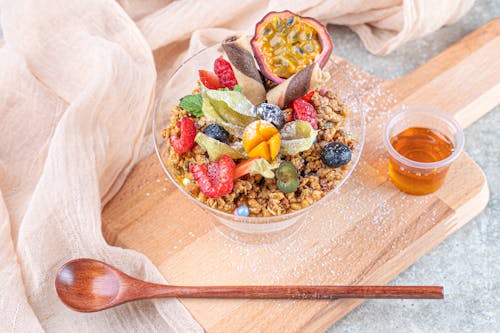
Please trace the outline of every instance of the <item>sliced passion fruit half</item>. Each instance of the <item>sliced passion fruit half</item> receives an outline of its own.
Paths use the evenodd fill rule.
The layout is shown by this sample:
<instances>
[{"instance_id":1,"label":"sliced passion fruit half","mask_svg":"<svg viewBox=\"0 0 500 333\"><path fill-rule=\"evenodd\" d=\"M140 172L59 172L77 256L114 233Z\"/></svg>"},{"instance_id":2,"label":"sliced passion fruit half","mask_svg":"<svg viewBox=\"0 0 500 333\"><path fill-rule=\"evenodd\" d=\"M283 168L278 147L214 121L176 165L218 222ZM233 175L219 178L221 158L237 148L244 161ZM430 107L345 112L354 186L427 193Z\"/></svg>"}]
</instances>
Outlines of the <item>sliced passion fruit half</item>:
<instances>
[{"instance_id":1,"label":"sliced passion fruit half","mask_svg":"<svg viewBox=\"0 0 500 333\"><path fill-rule=\"evenodd\" d=\"M256 25L255 34L251 42L254 55L264 76L278 84L309 65L314 62L319 63L320 67L324 66L328 60L333 49L333 43L325 26L313 18L306 17L302 17L289 11L284 11L280 12L270 12Z\"/></svg>"}]
</instances>

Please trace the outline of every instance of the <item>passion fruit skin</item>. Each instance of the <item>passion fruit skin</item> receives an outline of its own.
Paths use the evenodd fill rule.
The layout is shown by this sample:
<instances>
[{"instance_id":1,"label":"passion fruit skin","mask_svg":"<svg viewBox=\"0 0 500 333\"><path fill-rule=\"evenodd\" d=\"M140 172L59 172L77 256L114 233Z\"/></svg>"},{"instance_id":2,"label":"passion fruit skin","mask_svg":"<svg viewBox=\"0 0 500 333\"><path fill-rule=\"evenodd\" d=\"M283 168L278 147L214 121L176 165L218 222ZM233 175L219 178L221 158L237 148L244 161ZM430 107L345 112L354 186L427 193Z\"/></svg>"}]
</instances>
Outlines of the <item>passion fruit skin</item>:
<instances>
[{"instance_id":1,"label":"passion fruit skin","mask_svg":"<svg viewBox=\"0 0 500 333\"><path fill-rule=\"evenodd\" d=\"M318 63L322 69L327 62L333 50L334 45L325 26L315 19L310 17L302 17L290 11L286 10L281 12L270 12L265 16L256 24L254 37L252 38L251 43L252 49L256 60L263 75L270 80L278 84L286 80L286 79L275 74L273 70L267 62L262 48L262 38L265 32L266 26L276 17L278 17L285 22L290 21L292 17L299 24L301 23L313 28L317 35L321 50L316 56L313 62Z\"/></svg>"}]
</instances>

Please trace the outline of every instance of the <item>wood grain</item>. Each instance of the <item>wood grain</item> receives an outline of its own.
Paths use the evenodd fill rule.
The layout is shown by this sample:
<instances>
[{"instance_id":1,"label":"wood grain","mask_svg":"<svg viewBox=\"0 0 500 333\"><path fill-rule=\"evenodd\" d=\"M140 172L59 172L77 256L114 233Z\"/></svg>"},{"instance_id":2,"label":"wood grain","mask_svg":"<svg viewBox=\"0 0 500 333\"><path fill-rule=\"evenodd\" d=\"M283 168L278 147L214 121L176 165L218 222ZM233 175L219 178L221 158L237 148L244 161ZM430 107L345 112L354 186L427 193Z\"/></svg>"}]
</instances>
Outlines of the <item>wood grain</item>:
<instances>
[{"instance_id":1,"label":"wood grain","mask_svg":"<svg viewBox=\"0 0 500 333\"><path fill-rule=\"evenodd\" d=\"M445 185L436 194L414 198L397 191L389 182L386 172L386 155L380 138L383 125L389 116L402 105L435 105L454 115L464 127L470 124L500 102L500 36L500 20L496 19L477 30L414 72L398 80L382 80L372 77L347 63L341 63L362 78L363 101L378 106L380 110L370 111L365 148L361 160L351 178L343 187L339 196L306 218L299 232L288 239L272 245L256 246L235 243L219 233L211 222L213 218L189 201L166 180L154 155L137 164L121 191L103 210L103 231L109 243L143 252L153 261L170 283L184 285L263 284L384 285L480 212L488 201L487 183L481 170L464 152L450 168ZM208 332L321 332L360 304L360 300L315 301L251 300L219 300L185 299L183 303ZM429 276L429 284L440 284Z\"/></svg>"},{"instance_id":2,"label":"wood grain","mask_svg":"<svg viewBox=\"0 0 500 333\"><path fill-rule=\"evenodd\" d=\"M350 298L365 299L440 299L444 298L443 287L439 286L300 286L202 286L181 286L160 284L148 282L128 275L119 269L102 261L89 258L78 258L65 263L57 272L55 282L55 287L57 294L62 302L71 309L82 312L93 312L105 310L124 303L141 299L165 297L196 298L211 298L224 299L228 298L261 299L298 299L302 300L335 299L346 299Z\"/></svg>"}]
</instances>

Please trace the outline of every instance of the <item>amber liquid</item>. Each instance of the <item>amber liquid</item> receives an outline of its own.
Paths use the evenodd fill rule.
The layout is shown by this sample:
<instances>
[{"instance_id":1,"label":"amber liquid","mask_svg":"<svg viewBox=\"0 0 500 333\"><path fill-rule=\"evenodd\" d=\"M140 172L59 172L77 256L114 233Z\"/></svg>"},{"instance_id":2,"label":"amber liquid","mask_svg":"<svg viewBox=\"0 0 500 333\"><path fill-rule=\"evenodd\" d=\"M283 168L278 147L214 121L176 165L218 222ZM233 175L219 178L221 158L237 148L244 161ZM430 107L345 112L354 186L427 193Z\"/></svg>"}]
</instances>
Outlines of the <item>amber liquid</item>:
<instances>
[{"instance_id":1,"label":"amber liquid","mask_svg":"<svg viewBox=\"0 0 500 333\"><path fill-rule=\"evenodd\" d=\"M453 142L444 134L435 130L424 128L413 127L407 129L392 137L390 141L395 150L403 156L411 160L419 162L436 162L444 159L450 156L454 150ZM391 156L389 160L389 176L394 185L404 192L416 195L422 195L434 192L440 188L444 182L449 166L430 169L424 169L412 167L402 164Z\"/></svg>"}]
</instances>

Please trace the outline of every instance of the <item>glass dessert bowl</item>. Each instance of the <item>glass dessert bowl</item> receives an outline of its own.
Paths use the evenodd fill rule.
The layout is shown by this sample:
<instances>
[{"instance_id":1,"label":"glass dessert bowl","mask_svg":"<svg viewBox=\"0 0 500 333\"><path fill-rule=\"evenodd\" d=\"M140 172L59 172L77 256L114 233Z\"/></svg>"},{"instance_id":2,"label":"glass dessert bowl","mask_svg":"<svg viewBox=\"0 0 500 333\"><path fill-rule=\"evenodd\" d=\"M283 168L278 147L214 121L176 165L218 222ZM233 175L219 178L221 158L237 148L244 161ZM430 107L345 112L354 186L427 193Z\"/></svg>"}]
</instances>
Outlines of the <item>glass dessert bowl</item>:
<instances>
[{"instance_id":1,"label":"glass dessert bowl","mask_svg":"<svg viewBox=\"0 0 500 333\"><path fill-rule=\"evenodd\" d=\"M321 203L334 199L339 190L351 175L359 160L364 142L365 132L365 121L363 111L354 82L349 74L340 64L330 59L322 70L330 74L330 79L317 87L318 91L330 90L334 92L349 109L349 113L345 120L343 130L348 132L352 140L352 154L342 179L327 193L320 199L305 207L291 212L274 216L243 216L213 208L197 199L183 186L182 182L169 167L168 158L169 143L163 135L165 129L169 126L173 108L178 105L181 98L191 93L196 87L196 83L199 79L198 69L212 68L213 61L224 53L221 44L205 49L196 54L183 63L173 74L163 89L159 97L154 113L152 126L155 149L163 170L180 191L184 193L187 197L216 219L212 219L221 232L232 239L249 243L271 243L286 237L298 230L305 214L315 209L322 209Z\"/></svg>"},{"instance_id":2,"label":"glass dessert bowl","mask_svg":"<svg viewBox=\"0 0 500 333\"><path fill-rule=\"evenodd\" d=\"M268 243L287 236L299 228L302 216L314 209L321 209L320 203L333 198L352 173L360 157L364 138L364 115L352 80L342 67L330 58L334 45L325 26L313 18L301 16L286 10L281 12L270 12L256 23L253 37L238 34L225 39L221 44L204 50L189 59L177 69L164 88L154 113L153 130L156 151L163 169L180 190L213 216L219 229L232 238L245 242Z\"/></svg>"}]
</instances>

